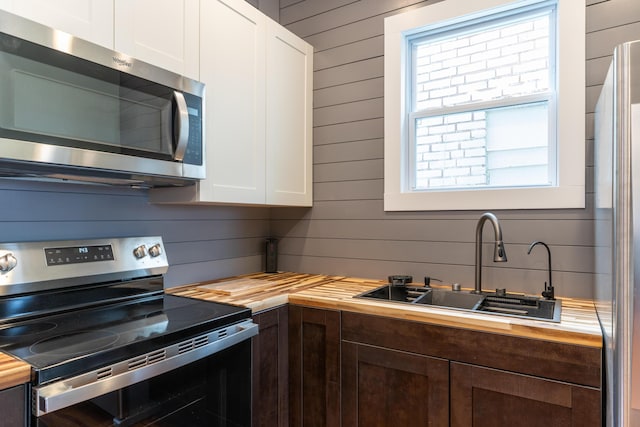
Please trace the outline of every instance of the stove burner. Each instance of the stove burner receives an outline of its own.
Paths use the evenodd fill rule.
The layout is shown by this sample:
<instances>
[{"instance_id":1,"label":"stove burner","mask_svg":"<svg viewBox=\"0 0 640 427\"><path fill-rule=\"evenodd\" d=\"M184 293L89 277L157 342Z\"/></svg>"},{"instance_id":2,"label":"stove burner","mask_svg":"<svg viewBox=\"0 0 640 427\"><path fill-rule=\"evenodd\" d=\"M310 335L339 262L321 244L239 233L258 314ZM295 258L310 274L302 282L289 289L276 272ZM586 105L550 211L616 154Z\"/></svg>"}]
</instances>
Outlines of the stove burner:
<instances>
[{"instance_id":1,"label":"stove burner","mask_svg":"<svg viewBox=\"0 0 640 427\"><path fill-rule=\"evenodd\" d=\"M110 346L118 340L118 334L112 332L101 330L88 330L60 335L42 340L37 342L30 347L30 351L34 354L43 354L63 356L70 356L99 350Z\"/></svg>"},{"instance_id":2,"label":"stove burner","mask_svg":"<svg viewBox=\"0 0 640 427\"><path fill-rule=\"evenodd\" d=\"M42 322L40 323L36 323L21 325L6 328L0 330L0 338L14 338L16 337L32 335L47 331L54 329L57 325L52 322Z\"/></svg>"}]
</instances>

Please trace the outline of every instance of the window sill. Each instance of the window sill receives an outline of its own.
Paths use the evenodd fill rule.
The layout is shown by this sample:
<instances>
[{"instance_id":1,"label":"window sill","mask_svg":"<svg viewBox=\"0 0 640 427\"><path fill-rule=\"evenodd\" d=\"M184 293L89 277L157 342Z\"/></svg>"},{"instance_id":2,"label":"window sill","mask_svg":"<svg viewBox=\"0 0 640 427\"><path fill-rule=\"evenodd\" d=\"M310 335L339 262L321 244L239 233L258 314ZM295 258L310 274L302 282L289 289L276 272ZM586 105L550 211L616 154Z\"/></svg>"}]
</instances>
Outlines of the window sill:
<instances>
[{"instance_id":1,"label":"window sill","mask_svg":"<svg viewBox=\"0 0 640 427\"><path fill-rule=\"evenodd\" d=\"M431 211L454 210L486 210L509 209L554 209L585 208L585 189L583 185L574 186L535 188L465 190L417 192L413 193L384 193L384 211Z\"/></svg>"}]
</instances>

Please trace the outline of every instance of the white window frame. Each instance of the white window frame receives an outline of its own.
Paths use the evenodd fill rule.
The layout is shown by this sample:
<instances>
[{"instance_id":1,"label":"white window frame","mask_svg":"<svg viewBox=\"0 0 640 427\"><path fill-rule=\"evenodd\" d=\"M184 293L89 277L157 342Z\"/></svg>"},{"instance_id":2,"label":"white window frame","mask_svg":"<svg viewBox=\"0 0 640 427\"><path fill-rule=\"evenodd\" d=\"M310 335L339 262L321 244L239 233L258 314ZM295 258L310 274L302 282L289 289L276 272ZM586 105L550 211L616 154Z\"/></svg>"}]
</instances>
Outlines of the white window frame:
<instances>
[{"instance_id":1,"label":"white window frame","mask_svg":"<svg viewBox=\"0 0 640 427\"><path fill-rule=\"evenodd\" d=\"M384 117L385 130L384 165L384 211L464 210L505 209L540 209L585 208L585 6L583 2L572 0L557 0L557 44L556 101L557 181L555 186L507 188L444 189L440 190L412 191L409 164L410 159L408 142L409 126L409 99L411 92L407 69L407 38L423 27L447 21L459 22L467 17L472 19L504 9L536 3L541 0L444 0L438 3L386 18L385 25L384 94L385 98Z\"/></svg>"}]
</instances>

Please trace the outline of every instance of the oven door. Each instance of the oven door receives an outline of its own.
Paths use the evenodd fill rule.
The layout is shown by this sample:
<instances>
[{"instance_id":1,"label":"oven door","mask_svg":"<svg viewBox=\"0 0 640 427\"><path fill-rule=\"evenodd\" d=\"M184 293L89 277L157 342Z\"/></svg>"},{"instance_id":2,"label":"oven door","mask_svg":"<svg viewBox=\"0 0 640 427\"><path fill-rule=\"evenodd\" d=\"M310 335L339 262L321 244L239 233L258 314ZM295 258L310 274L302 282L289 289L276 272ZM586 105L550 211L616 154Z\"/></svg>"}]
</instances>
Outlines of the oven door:
<instances>
[{"instance_id":1,"label":"oven door","mask_svg":"<svg viewBox=\"0 0 640 427\"><path fill-rule=\"evenodd\" d=\"M32 425L40 427L69 426L129 426L196 427L200 426L217 427L249 427L251 420L251 340L247 339L233 346L202 359L140 382L41 416L32 415Z\"/></svg>"},{"instance_id":2,"label":"oven door","mask_svg":"<svg viewBox=\"0 0 640 427\"><path fill-rule=\"evenodd\" d=\"M100 368L44 384L32 386L32 425L39 426L198 426L249 426L251 415L251 338L258 333L258 325L247 319L241 322L184 339L142 354L135 354L127 359L104 364Z\"/></svg>"}]
</instances>

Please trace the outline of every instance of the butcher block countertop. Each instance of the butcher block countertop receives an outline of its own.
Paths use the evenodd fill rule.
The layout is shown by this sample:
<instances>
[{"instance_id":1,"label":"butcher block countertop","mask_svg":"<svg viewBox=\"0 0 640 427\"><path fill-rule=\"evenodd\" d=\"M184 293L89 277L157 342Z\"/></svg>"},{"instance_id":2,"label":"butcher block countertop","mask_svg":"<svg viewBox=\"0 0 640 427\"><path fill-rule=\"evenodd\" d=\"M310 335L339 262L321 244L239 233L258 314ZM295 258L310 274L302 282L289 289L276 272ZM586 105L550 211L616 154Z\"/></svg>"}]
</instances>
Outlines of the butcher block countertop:
<instances>
[{"instance_id":1,"label":"butcher block countertop","mask_svg":"<svg viewBox=\"0 0 640 427\"><path fill-rule=\"evenodd\" d=\"M250 307L254 313L287 303L326 309L349 311L454 327L592 347L602 348L602 336L593 301L562 298L562 310L560 323L510 317L428 306L415 306L407 304L358 298L354 296L385 284L387 281L336 276L290 273L285 272L272 274L258 273L170 288L166 292L177 295Z\"/></svg>"},{"instance_id":2,"label":"butcher block countertop","mask_svg":"<svg viewBox=\"0 0 640 427\"><path fill-rule=\"evenodd\" d=\"M30 380L31 369L30 365L14 358L3 353L0 353L0 390L12 387L29 382Z\"/></svg>"}]
</instances>

